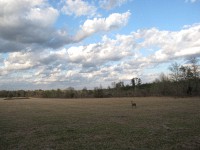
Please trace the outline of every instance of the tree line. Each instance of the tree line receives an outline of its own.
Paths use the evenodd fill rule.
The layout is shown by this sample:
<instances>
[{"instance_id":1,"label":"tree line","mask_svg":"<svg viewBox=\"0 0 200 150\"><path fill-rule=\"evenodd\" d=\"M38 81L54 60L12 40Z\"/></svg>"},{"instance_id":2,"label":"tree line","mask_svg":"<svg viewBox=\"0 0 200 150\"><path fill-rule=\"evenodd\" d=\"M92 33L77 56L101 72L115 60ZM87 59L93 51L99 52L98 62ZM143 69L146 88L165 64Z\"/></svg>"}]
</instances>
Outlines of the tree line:
<instances>
[{"instance_id":1,"label":"tree line","mask_svg":"<svg viewBox=\"0 0 200 150\"><path fill-rule=\"evenodd\" d=\"M142 79L138 77L135 77L130 80L130 83L125 85L123 81L114 82L107 88L102 88L102 86L96 87L92 90L88 90L86 87L81 90L75 90L72 86L64 90L59 89L45 90L26 90L8 91L4 90L0 91L0 97L25 97L48 98L98 98L115 97L119 97L152 96L174 96L178 97L189 96L200 96L200 75L198 62L198 58L190 58L186 63L181 65L176 62L171 64L169 68L170 73L168 74L161 73L160 76L151 83L142 83Z\"/></svg>"}]
</instances>

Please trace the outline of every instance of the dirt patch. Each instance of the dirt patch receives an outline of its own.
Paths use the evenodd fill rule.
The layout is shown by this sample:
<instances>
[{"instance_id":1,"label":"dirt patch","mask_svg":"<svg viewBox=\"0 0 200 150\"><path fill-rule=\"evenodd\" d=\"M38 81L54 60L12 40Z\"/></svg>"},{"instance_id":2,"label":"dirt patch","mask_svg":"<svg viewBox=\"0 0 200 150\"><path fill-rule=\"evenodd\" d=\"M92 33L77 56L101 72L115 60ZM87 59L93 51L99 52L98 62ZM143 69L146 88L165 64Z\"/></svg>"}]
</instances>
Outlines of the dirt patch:
<instances>
[{"instance_id":1,"label":"dirt patch","mask_svg":"<svg viewBox=\"0 0 200 150\"><path fill-rule=\"evenodd\" d=\"M25 99L29 99L29 97L8 97L10 98L5 98L2 100L14 100Z\"/></svg>"}]
</instances>

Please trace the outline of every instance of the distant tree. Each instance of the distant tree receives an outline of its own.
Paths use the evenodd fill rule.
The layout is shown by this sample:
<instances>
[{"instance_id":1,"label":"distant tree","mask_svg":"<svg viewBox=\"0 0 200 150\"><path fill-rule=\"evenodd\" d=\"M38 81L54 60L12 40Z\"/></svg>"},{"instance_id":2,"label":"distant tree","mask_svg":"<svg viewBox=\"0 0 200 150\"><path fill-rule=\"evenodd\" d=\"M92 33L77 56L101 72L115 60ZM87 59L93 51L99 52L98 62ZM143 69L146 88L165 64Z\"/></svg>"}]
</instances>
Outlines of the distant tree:
<instances>
[{"instance_id":1,"label":"distant tree","mask_svg":"<svg viewBox=\"0 0 200 150\"><path fill-rule=\"evenodd\" d=\"M185 66L181 66L180 69L180 79L182 80L186 80L187 76L187 69L189 69Z\"/></svg>"},{"instance_id":2,"label":"distant tree","mask_svg":"<svg viewBox=\"0 0 200 150\"><path fill-rule=\"evenodd\" d=\"M7 97L12 98L14 96L14 92L13 91L9 91Z\"/></svg>"},{"instance_id":3,"label":"distant tree","mask_svg":"<svg viewBox=\"0 0 200 150\"><path fill-rule=\"evenodd\" d=\"M194 76L191 77L194 83L193 82L194 87L194 91L196 95L198 93L198 89L200 89L199 84L200 84L199 75L199 69L198 62L199 60L195 57L189 59L189 63L191 63L191 74Z\"/></svg>"},{"instance_id":4,"label":"distant tree","mask_svg":"<svg viewBox=\"0 0 200 150\"><path fill-rule=\"evenodd\" d=\"M87 91L87 87L85 87L81 90L83 91Z\"/></svg>"},{"instance_id":5,"label":"distant tree","mask_svg":"<svg viewBox=\"0 0 200 150\"><path fill-rule=\"evenodd\" d=\"M58 98L61 98L62 96L62 90L58 88L56 91L56 94Z\"/></svg>"},{"instance_id":6,"label":"distant tree","mask_svg":"<svg viewBox=\"0 0 200 150\"><path fill-rule=\"evenodd\" d=\"M137 86L141 86L142 82L142 81L139 77L138 80Z\"/></svg>"},{"instance_id":7,"label":"distant tree","mask_svg":"<svg viewBox=\"0 0 200 150\"><path fill-rule=\"evenodd\" d=\"M94 97L99 98L103 98L104 97L104 93L102 87L102 86L98 87L95 87L94 90Z\"/></svg>"},{"instance_id":8,"label":"distant tree","mask_svg":"<svg viewBox=\"0 0 200 150\"><path fill-rule=\"evenodd\" d=\"M116 88L116 82L112 82L111 84L112 88Z\"/></svg>"},{"instance_id":9,"label":"distant tree","mask_svg":"<svg viewBox=\"0 0 200 150\"><path fill-rule=\"evenodd\" d=\"M170 95L174 89L170 87L171 83L169 78L168 77L168 76L163 73L162 72L156 80L155 80L151 90L152 90L155 95L159 95L166 96Z\"/></svg>"},{"instance_id":10,"label":"distant tree","mask_svg":"<svg viewBox=\"0 0 200 150\"><path fill-rule=\"evenodd\" d=\"M135 81L135 78L132 78L131 80L131 84L134 89L136 85Z\"/></svg>"},{"instance_id":11,"label":"distant tree","mask_svg":"<svg viewBox=\"0 0 200 150\"><path fill-rule=\"evenodd\" d=\"M107 89L110 90L112 88L108 85Z\"/></svg>"},{"instance_id":12,"label":"distant tree","mask_svg":"<svg viewBox=\"0 0 200 150\"><path fill-rule=\"evenodd\" d=\"M159 76L159 79L157 79L161 82L168 82L169 80L168 76L163 73L162 72Z\"/></svg>"},{"instance_id":13,"label":"distant tree","mask_svg":"<svg viewBox=\"0 0 200 150\"><path fill-rule=\"evenodd\" d=\"M117 83L116 82L116 87L117 89L124 88L124 83L125 82L121 81Z\"/></svg>"},{"instance_id":14,"label":"distant tree","mask_svg":"<svg viewBox=\"0 0 200 150\"><path fill-rule=\"evenodd\" d=\"M75 90L74 87L68 87L67 90L74 91Z\"/></svg>"},{"instance_id":15,"label":"distant tree","mask_svg":"<svg viewBox=\"0 0 200 150\"><path fill-rule=\"evenodd\" d=\"M88 96L88 92L87 87L84 87L81 92L81 97L87 97Z\"/></svg>"},{"instance_id":16,"label":"distant tree","mask_svg":"<svg viewBox=\"0 0 200 150\"><path fill-rule=\"evenodd\" d=\"M27 93L23 90L18 90L20 91L16 91L18 92L18 96L21 97L25 97L25 93Z\"/></svg>"},{"instance_id":17,"label":"distant tree","mask_svg":"<svg viewBox=\"0 0 200 150\"><path fill-rule=\"evenodd\" d=\"M199 77L198 63L198 59L196 57L192 57L194 58L189 59L189 63L191 63L191 70L193 74L193 78L196 79Z\"/></svg>"},{"instance_id":18,"label":"distant tree","mask_svg":"<svg viewBox=\"0 0 200 150\"><path fill-rule=\"evenodd\" d=\"M4 90L3 90L1 91L0 92L0 97L7 97L8 95L8 91Z\"/></svg>"},{"instance_id":19,"label":"distant tree","mask_svg":"<svg viewBox=\"0 0 200 150\"><path fill-rule=\"evenodd\" d=\"M188 67L186 73L186 78L188 79L192 79L193 77L193 73L191 69L191 68Z\"/></svg>"},{"instance_id":20,"label":"distant tree","mask_svg":"<svg viewBox=\"0 0 200 150\"><path fill-rule=\"evenodd\" d=\"M176 61L174 64L173 62L169 68L170 72L171 70L170 76L173 82L174 81L176 82L179 81L180 77L180 63L179 65Z\"/></svg>"},{"instance_id":21,"label":"distant tree","mask_svg":"<svg viewBox=\"0 0 200 150\"><path fill-rule=\"evenodd\" d=\"M136 77L134 78L132 78L131 81L132 87L136 87L138 85L142 83L140 78Z\"/></svg>"},{"instance_id":22,"label":"distant tree","mask_svg":"<svg viewBox=\"0 0 200 150\"><path fill-rule=\"evenodd\" d=\"M131 79L132 86L134 88L134 96L136 96L137 95L137 88L139 86L138 83L140 84L141 83L141 80L139 81L139 78L136 77ZM139 81L139 82L138 82ZM140 83L139 82L140 82Z\"/></svg>"},{"instance_id":23,"label":"distant tree","mask_svg":"<svg viewBox=\"0 0 200 150\"><path fill-rule=\"evenodd\" d=\"M179 65L176 61L174 64L173 62L169 68L170 72L171 70L170 76L172 81L176 83L174 83L175 85L175 89L174 87L175 91L175 96L179 96L178 95L180 91L179 89L179 85L178 80L179 82L181 78L179 77L181 77L180 64Z\"/></svg>"},{"instance_id":24,"label":"distant tree","mask_svg":"<svg viewBox=\"0 0 200 150\"><path fill-rule=\"evenodd\" d=\"M135 83L137 86L138 82L138 78L137 77L133 79L135 79Z\"/></svg>"}]
</instances>

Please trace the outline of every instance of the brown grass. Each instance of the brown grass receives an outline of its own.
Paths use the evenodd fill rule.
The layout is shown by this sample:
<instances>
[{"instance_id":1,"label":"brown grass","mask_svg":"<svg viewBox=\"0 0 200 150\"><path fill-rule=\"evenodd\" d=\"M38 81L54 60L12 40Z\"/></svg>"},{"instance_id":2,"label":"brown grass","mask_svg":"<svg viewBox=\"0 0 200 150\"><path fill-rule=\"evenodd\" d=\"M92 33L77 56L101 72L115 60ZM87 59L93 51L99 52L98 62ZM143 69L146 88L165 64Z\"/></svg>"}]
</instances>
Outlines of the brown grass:
<instances>
[{"instance_id":1,"label":"brown grass","mask_svg":"<svg viewBox=\"0 0 200 150\"><path fill-rule=\"evenodd\" d=\"M98 99L25 99L9 101L0 100L0 150L13 149L89 149L114 149L118 150L125 149L131 149L152 150L157 149L162 150L175 149L180 150L185 149L200 149L200 98L158 98L153 97L149 98L120 98ZM131 100L137 104L137 109L132 109Z\"/></svg>"}]
</instances>

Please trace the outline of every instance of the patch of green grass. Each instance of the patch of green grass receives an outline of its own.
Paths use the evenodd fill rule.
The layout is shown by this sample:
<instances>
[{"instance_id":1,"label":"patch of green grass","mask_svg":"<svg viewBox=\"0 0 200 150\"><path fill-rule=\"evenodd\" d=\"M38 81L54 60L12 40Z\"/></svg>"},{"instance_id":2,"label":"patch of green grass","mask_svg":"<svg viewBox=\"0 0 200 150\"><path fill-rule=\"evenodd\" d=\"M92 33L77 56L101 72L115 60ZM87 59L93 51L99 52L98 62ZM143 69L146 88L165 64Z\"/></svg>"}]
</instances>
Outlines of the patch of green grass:
<instances>
[{"instance_id":1,"label":"patch of green grass","mask_svg":"<svg viewBox=\"0 0 200 150\"><path fill-rule=\"evenodd\" d=\"M98 99L25 99L9 101L0 100L0 150L15 149L25 150L30 149L71 149L98 150L113 149L117 150L126 149L130 149L153 150L157 149L161 150L178 149L200 149L200 102L199 98L186 98L182 99L166 98L152 98L120 98ZM137 109L132 109L130 101L133 100L137 103Z\"/></svg>"}]
</instances>

